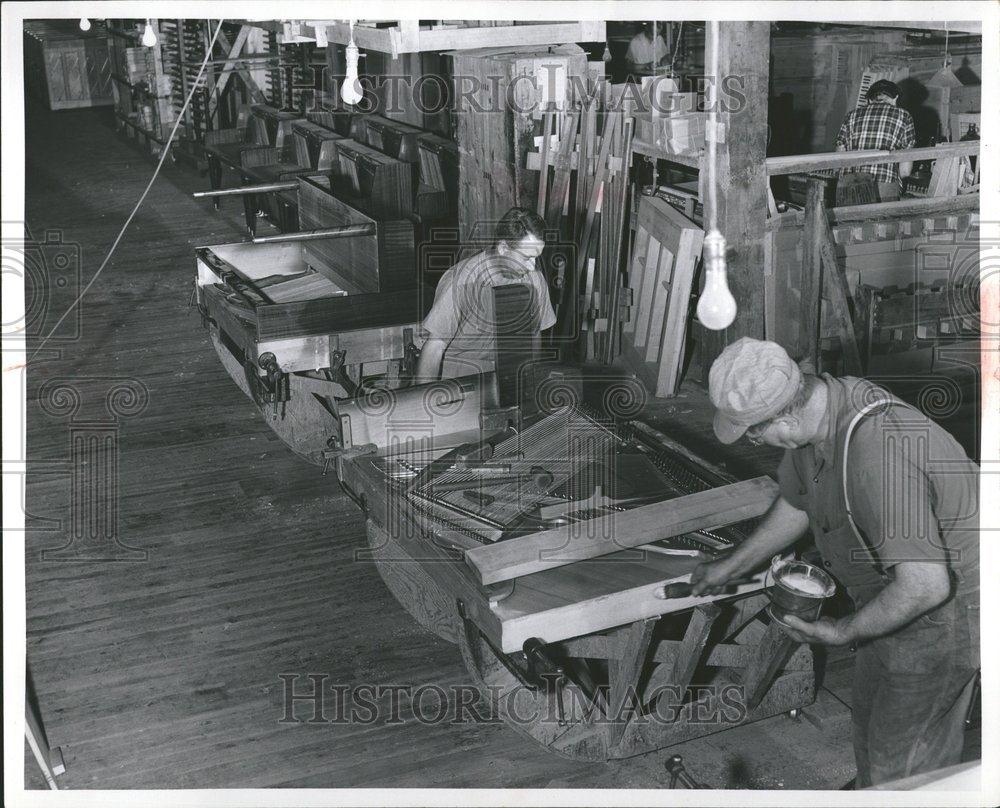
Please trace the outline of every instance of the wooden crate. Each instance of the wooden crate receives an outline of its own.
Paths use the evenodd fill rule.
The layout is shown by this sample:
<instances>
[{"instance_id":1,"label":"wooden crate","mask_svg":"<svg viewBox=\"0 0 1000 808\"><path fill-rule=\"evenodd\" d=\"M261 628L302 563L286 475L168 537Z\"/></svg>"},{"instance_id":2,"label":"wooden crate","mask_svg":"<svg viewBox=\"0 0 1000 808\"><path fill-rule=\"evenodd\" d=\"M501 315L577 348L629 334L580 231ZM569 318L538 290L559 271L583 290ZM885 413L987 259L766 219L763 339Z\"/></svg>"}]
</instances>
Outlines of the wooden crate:
<instances>
[{"instance_id":1,"label":"wooden crate","mask_svg":"<svg viewBox=\"0 0 1000 808\"><path fill-rule=\"evenodd\" d=\"M110 105L114 103L108 49L103 29L97 26L88 33L80 31L76 21L36 20L24 22L25 76L28 90L52 110L79 108Z\"/></svg>"}]
</instances>

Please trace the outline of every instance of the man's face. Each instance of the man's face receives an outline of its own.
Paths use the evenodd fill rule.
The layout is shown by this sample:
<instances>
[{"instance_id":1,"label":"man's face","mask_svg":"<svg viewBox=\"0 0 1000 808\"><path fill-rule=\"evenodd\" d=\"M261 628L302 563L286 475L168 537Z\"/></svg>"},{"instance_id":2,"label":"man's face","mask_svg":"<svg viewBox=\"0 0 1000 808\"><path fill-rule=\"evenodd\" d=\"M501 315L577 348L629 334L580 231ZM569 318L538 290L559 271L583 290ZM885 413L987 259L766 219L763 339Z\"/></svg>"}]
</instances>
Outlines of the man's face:
<instances>
[{"instance_id":1,"label":"man's face","mask_svg":"<svg viewBox=\"0 0 1000 808\"><path fill-rule=\"evenodd\" d=\"M542 254L544 247L544 241L533 234L529 234L514 244L502 240L498 245L497 250L499 254L512 260L524 269L534 269L537 258Z\"/></svg>"},{"instance_id":2,"label":"man's face","mask_svg":"<svg viewBox=\"0 0 1000 808\"><path fill-rule=\"evenodd\" d=\"M799 417L793 414L780 416L750 427L745 434L749 442L755 445L766 445L777 448L793 449L802 447L808 443L804 434L803 424Z\"/></svg>"}]
</instances>

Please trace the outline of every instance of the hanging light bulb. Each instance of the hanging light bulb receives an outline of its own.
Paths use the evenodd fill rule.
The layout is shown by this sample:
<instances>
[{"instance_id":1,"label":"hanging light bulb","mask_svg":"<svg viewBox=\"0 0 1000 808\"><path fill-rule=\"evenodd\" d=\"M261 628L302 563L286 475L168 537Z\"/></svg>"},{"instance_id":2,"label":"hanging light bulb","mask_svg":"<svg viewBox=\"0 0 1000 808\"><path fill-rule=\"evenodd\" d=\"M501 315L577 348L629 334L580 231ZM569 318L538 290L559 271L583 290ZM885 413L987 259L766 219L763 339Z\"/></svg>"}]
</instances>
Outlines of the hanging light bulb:
<instances>
[{"instance_id":1,"label":"hanging light bulb","mask_svg":"<svg viewBox=\"0 0 1000 808\"><path fill-rule=\"evenodd\" d=\"M706 54L710 67L708 91L709 117L706 128L706 140L707 152L705 185L707 189L704 211L708 232L704 240L704 252L705 284L697 305L697 316L702 325L711 330L723 330L733 323L737 312L737 304L728 287L726 265L726 241L717 226L717 145L719 138L719 130L717 118L717 86L719 71L719 22L715 20L707 23Z\"/></svg>"},{"instance_id":2,"label":"hanging light bulb","mask_svg":"<svg viewBox=\"0 0 1000 808\"><path fill-rule=\"evenodd\" d=\"M79 27L83 32L89 31L91 27L91 23L89 19L84 17L80 19L79 23Z\"/></svg>"},{"instance_id":3,"label":"hanging light bulb","mask_svg":"<svg viewBox=\"0 0 1000 808\"><path fill-rule=\"evenodd\" d=\"M706 278L704 287L697 305L697 316L702 325L711 330L723 330L733 323L737 312L737 304L728 287L725 258L725 239L718 230L712 230L705 236L704 245Z\"/></svg>"},{"instance_id":4,"label":"hanging light bulb","mask_svg":"<svg viewBox=\"0 0 1000 808\"><path fill-rule=\"evenodd\" d=\"M364 95L358 77L359 50L353 39L353 21L349 21L350 41L346 48L346 75L341 90L341 99L347 104L352 106L360 102Z\"/></svg>"},{"instance_id":5,"label":"hanging light bulb","mask_svg":"<svg viewBox=\"0 0 1000 808\"><path fill-rule=\"evenodd\" d=\"M157 38L151 20L147 19L141 40L142 45L148 47L154 47L157 43Z\"/></svg>"}]
</instances>

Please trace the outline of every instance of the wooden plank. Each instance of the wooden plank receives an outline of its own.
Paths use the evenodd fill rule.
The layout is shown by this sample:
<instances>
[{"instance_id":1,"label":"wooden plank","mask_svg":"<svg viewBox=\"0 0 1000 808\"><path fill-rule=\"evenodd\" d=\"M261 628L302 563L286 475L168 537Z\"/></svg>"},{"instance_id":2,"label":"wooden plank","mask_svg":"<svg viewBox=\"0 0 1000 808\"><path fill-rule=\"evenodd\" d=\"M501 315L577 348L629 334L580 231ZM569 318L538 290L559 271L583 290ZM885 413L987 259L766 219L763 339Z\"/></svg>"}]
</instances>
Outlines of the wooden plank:
<instances>
[{"instance_id":1,"label":"wooden plank","mask_svg":"<svg viewBox=\"0 0 1000 808\"><path fill-rule=\"evenodd\" d=\"M539 212L543 217L550 228L559 229L567 193L570 185L574 147L578 137L577 133L580 117L580 113L575 111L564 118L560 144L553 166L553 178L551 191L547 201ZM540 187L539 194L540 202L542 197Z\"/></svg>"},{"instance_id":2,"label":"wooden plank","mask_svg":"<svg viewBox=\"0 0 1000 808\"><path fill-rule=\"evenodd\" d=\"M539 215L544 217L546 208L546 195L548 187L549 161L550 147L555 116L555 110L544 113L544 130L541 151L541 163L536 211Z\"/></svg>"},{"instance_id":3,"label":"wooden plank","mask_svg":"<svg viewBox=\"0 0 1000 808\"><path fill-rule=\"evenodd\" d=\"M796 155L766 158L765 164L768 177L830 169L842 169L848 167L873 163L889 163L939 159L948 156L979 155L980 145L977 140L958 143L893 151L875 150L836 152L806 155Z\"/></svg>"},{"instance_id":4,"label":"wooden plank","mask_svg":"<svg viewBox=\"0 0 1000 808\"><path fill-rule=\"evenodd\" d=\"M661 246L659 241L650 234L646 241L646 255L643 264L643 272L638 290L634 343L637 348L642 348L646 345L649 332L651 312L654 294L654 287L660 271L660 256Z\"/></svg>"},{"instance_id":5,"label":"wooden plank","mask_svg":"<svg viewBox=\"0 0 1000 808\"><path fill-rule=\"evenodd\" d=\"M668 306L659 355L656 391L656 396L665 397L676 395L680 381L683 362L691 291L696 263L701 253L704 234L700 229L687 228L682 231L680 248L675 258Z\"/></svg>"},{"instance_id":6,"label":"wooden plank","mask_svg":"<svg viewBox=\"0 0 1000 808\"><path fill-rule=\"evenodd\" d=\"M852 376L860 376L864 373L855 333L855 325L848 302L851 297L845 272L838 262L834 251L835 247L827 218L823 198L820 194L816 200L819 207L816 220L823 271L824 284L830 305L839 326L844 368L844 374Z\"/></svg>"},{"instance_id":7,"label":"wooden plank","mask_svg":"<svg viewBox=\"0 0 1000 808\"><path fill-rule=\"evenodd\" d=\"M828 209L828 215L831 225L837 225L904 218L928 217L937 214L953 215L971 211L978 212L980 203L979 192L949 197L936 197L908 198L897 201ZM801 226L804 220L804 212L795 212L790 214L782 214L769 220L769 228L779 229L791 226Z\"/></svg>"},{"instance_id":8,"label":"wooden plank","mask_svg":"<svg viewBox=\"0 0 1000 808\"><path fill-rule=\"evenodd\" d=\"M668 245L660 244L654 269L650 274L648 293L649 299L649 326L646 335L646 346L645 359L649 362L659 362L662 334L669 300L671 296L671 287L675 265L675 257Z\"/></svg>"},{"instance_id":9,"label":"wooden plank","mask_svg":"<svg viewBox=\"0 0 1000 808\"><path fill-rule=\"evenodd\" d=\"M621 655L621 638L616 635L604 635L596 634L567 640L557 643L558 652L566 656L595 659L612 659ZM733 643L719 643L711 646L705 664L712 667L741 667L749 663L751 649L746 646ZM682 640L659 640L655 645L650 661L658 665L673 664L682 649Z\"/></svg>"},{"instance_id":10,"label":"wooden plank","mask_svg":"<svg viewBox=\"0 0 1000 808\"><path fill-rule=\"evenodd\" d=\"M821 249L820 251L823 208L822 202L823 186L818 182L810 182L807 193L806 216L801 239L803 253L802 270L800 286L799 337L799 350L802 359L809 360L817 373L819 369L819 326L822 268Z\"/></svg>"},{"instance_id":11,"label":"wooden plank","mask_svg":"<svg viewBox=\"0 0 1000 808\"><path fill-rule=\"evenodd\" d=\"M777 485L767 476L752 479L601 517L473 549L466 553L465 559L478 573L484 584L495 583L601 556L702 528L716 527L760 516L770 507L777 495Z\"/></svg>"},{"instance_id":12,"label":"wooden plank","mask_svg":"<svg viewBox=\"0 0 1000 808\"><path fill-rule=\"evenodd\" d=\"M644 227L638 227L633 244L632 260L630 264L628 280L631 293L631 302L632 310L631 315L624 325L624 333L629 334L636 332L638 308L641 303L641 292L645 274L645 269L650 240L649 231Z\"/></svg>"}]
</instances>

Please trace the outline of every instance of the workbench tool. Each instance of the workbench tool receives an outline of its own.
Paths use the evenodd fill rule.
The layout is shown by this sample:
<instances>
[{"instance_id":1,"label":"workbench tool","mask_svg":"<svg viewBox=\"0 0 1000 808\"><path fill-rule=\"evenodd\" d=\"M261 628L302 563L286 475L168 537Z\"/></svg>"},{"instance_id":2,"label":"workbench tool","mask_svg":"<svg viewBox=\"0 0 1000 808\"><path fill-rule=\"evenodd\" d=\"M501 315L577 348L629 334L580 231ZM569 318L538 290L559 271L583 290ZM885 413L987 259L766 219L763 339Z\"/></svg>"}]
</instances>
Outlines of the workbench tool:
<instances>
[{"instance_id":1,"label":"workbench tool","mask_svg":"<svg viewBox=\"0 0 1000 808\"><path fill-rule=\"evenodd\" d=\"M667 772L671 775L671 779L669 787L672 789L676 788L678 783L689 789L704 789L709 787L696 781L685 769L681 755L673 755L666 761L665 766Z\"/></svg>"},{"instance_id":2,"label":"workbench tool","mask_svg":"<svg viewBox=\"0 0 1000 808\"><path fill-rule=\"evenodd\" d=\"M655 592L656 597L664 600L677 598L692 597L693 584L689 581L679 581L665 585ZM753 583L759 580L754 576L748 576L739 578L731 579L725 586L725 590L734 589L740 585Z\"/></svg>"}]
</instances>

